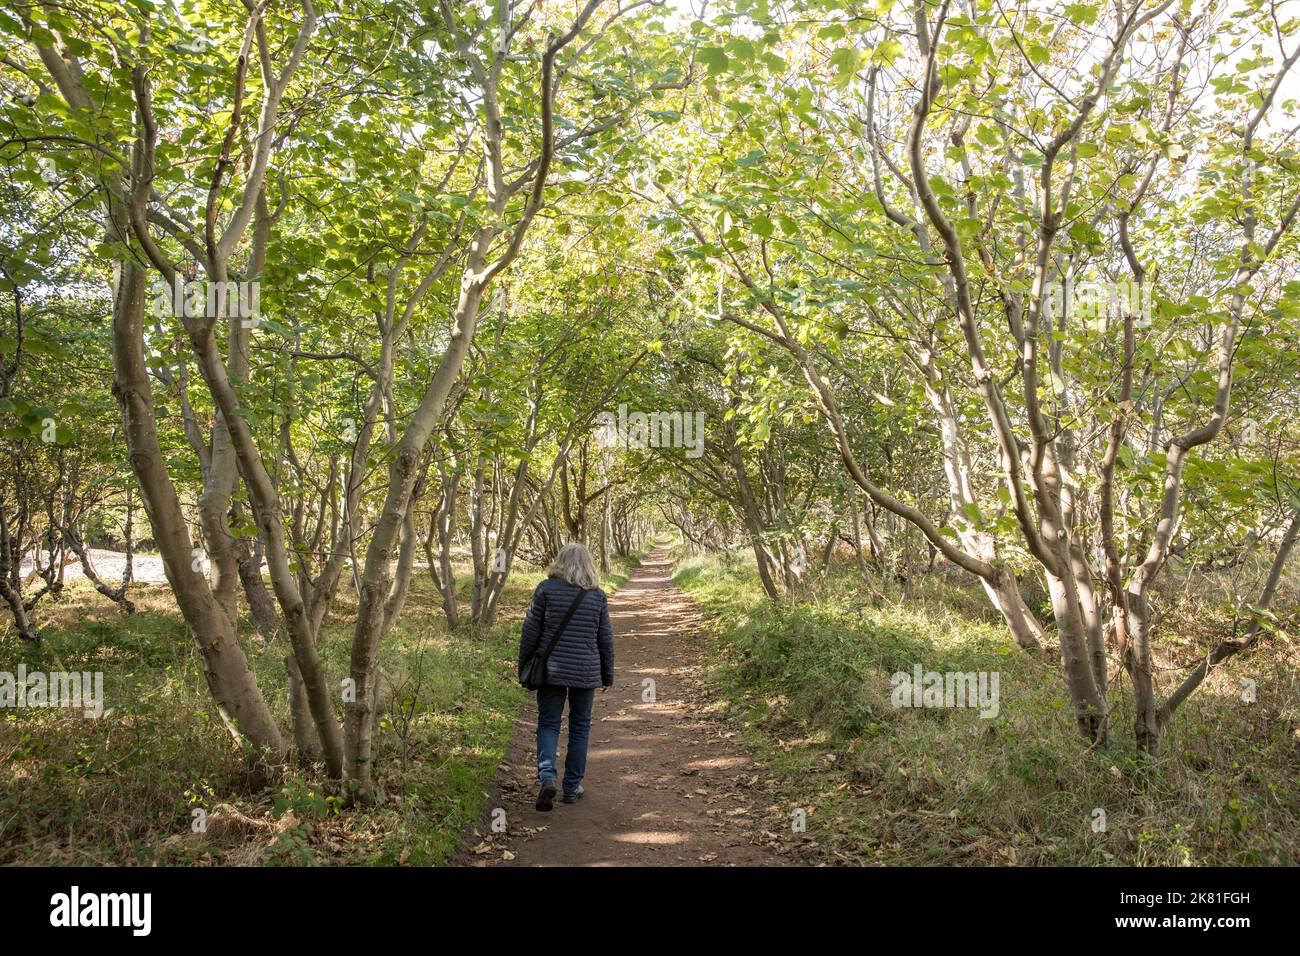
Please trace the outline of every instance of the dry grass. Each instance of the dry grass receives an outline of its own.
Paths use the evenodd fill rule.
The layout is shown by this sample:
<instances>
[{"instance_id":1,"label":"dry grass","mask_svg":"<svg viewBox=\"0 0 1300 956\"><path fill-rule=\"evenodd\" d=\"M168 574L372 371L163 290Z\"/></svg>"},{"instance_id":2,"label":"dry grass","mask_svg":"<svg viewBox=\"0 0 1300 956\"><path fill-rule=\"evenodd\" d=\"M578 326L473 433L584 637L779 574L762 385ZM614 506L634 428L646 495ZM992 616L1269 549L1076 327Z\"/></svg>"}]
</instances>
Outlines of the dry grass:
<instances>
[{"instance_id":1,"label":"dry grass","mask_svg":"<svg viewBox=\"0 0 1300 956\"><path fill-rule=\"evenodd\" d=\"M1183 865L1295 864L1300 861L1300 669L1295 640L1283 633L1221 668L1175 716L1160 760L1153 764L1134 753L1128 688L1112 685L1113 736L1106 750L1089 751L1076 736L1059 667L1051 657L1033 657L1014 649L1003 627L978 608L979 598L938 578L867 592L850 567L835 571L792 608L768 607L747 561L705 558L684 560L677 577L715 618L715 679L775 774L788 807L807 811L808 835L832 860L888 864L1090 864ZM936 671L998 671L1001 711L987 720L970 710L894 708L889 675L917 664ZM1165 615L1160 652L1171 668L1160 675L1166 691L1215 630L1210 612L1181 607ZM1172 629L1185 615L1208 630L1194 638ZM1257 701L1245 703L1241 690L1246 677L1255 681ZM1105 811L1106 831L1092 829L1097 809Z\"/></svg>"}]
</instances>

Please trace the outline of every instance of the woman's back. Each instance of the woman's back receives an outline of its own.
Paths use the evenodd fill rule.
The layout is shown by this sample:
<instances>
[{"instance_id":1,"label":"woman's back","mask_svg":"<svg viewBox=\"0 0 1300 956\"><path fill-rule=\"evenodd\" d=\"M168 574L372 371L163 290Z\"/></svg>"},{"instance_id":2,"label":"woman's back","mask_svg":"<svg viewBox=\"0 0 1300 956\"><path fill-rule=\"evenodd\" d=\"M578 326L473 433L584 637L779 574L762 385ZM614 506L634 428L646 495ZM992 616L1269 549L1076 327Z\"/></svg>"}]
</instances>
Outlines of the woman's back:
<instances>
[{"instance_id":1,"label":"woman's back","mask_svg":"<svg viewBox=\"0 0 1300 956\"><path fill-rule=\"evenodd\" d=\"M547 683L558 686L592 688L610 685L613 679L613 640L609 622L607 597L601 589L595 588L586 592L552 650L547 663ZM541 581L535 591L521 632L520 661L526 661L535 652L544 653L580 590L577 586L556 575Z\"/></svg>"},{"instance_id":2,"label":"woman's back","mask_svg":"<svg viewBox=\"0 0 1300 956\"><path fill-rule=\"evenodd\" d=\"M565 700L569 704L569 741L564 770L564 803L573 803L582 797L595 688L613 686L614 656L613 636L606 595L598 586L598 577L590 551L577 542L563 546L551 567L548 578L536 587L522 627L519 654L520 679L527 686L536 688L538 705L537 754L539 785L536 809L550 812L557 790L557 748ZM535 670L534 655L547 655L544 680Z\"/></svg>"}]
</instances>

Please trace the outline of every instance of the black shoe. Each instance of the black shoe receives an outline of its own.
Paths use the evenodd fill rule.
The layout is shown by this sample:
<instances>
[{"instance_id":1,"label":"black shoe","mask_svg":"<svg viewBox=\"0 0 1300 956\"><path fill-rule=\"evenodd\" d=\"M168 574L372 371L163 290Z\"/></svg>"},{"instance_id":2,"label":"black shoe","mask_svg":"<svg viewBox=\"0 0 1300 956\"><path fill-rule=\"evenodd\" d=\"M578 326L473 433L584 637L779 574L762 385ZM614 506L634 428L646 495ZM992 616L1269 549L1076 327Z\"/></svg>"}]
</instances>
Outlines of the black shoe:
<instances>
[{"instance_id":1,"label":"black shoe","mask_svg":"<svg viewBox=\"0 0 1300 956\"><path fill-rule=\"evenodd\" d=\"M564 791L562 798L562 802L566 804L572 804L578 802L582 797L584 793L583 787L580 784L575 791Z\"/></svg>"},{"instance_id":2,"label":"black shoe","mask_svg":"<svg viewBox=\"0 0 1300 956\"><path fill-rule=\"evenodd\" d=\"M556 782L549 778L542 781L541 787L538 794L535 806L538 811L551 811L556 793Z\"/></svg>"}]
</instances>

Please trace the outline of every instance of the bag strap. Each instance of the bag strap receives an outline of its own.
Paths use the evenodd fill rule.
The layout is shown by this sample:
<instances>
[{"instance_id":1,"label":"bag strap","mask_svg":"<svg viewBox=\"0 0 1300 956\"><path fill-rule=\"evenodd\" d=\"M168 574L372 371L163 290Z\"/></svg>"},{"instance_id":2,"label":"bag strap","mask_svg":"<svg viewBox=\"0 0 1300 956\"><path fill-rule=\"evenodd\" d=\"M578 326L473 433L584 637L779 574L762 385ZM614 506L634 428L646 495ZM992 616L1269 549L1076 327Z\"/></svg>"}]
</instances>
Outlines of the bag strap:
<instances>
[{"instance_id":1,"label":"bag strap","mask_svg":"<svg viewBox=\"0 0 1300 956\"><path fill-rule=\"evenodd\" d=\"M543 663L547 661L556 644L570 621L578 606L589 591L579 588L579 593L570 605L558 626L556 632L541 659Z\"/></svg>"}]
</instances>

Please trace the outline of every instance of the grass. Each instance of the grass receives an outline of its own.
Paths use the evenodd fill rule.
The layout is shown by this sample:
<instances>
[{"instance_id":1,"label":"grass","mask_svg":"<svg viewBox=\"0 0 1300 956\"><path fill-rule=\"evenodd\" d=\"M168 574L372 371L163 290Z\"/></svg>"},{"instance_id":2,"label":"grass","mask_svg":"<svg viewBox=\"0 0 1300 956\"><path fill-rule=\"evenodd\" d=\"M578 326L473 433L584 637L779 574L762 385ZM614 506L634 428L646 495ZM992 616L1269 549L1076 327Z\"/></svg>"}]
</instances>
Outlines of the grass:
<instances>
[{"instance_id":1,"label":"grass","mask_svg":"<svg viewBox=\"0 0 1300 956\"><path fill-rule=\"evenodd\" d=\"M681 559L675 578L710 614L712 679L773 777L787 813L806 811L807 838L830 862L957 865L1295 865L1300 859L1300 717L1295 644L1283 636L1221 668L1175 715L1161 759L1153 764L1134 753L1128 693L1113 693L1112 738L1107 749L1089 752L1077 737L1057 661L1020 652L974 593L932 575L905 592L895 585L866 588L852 567L837 567L791 607L773 607L764 597L751 561L732 555ZM890 675L918 664L932 671L995 671L999 674L1000 711L984 719L973 709L899 709L891 703ZM1161 652L1173 662L1188 660L1185 636L1169 635ZM1242 701L1242 679L1256 680L1257 702ZM1105 814L1105 831L1093 831L1098 809ZM1171 662L1164 685L1182 671Z\"/></svg>"},{"instance_id":2,"label":"grass","mask_svg":"<svg viewBox=\"0 0 1300 956\"><path fill-rule=\"evenodd\" d=\"M343 810L336 787L315 768L289 768L270 788L250 789L241 753L212 707L198 653L166 587L136 587L131 593L141 613L125 618L88 587L74 582L59 599L41 604L44 641L39 648L19 644L11 634L0 642L0 671L103 671L107 708L98 720L62 708L0 710L0 865L336 865L441 865L451 858L463 830L477 818L526 696L516 681L514 660L520 618L541 570L515 570L502 597L500 621L489 633L449 632L427 573L417 569L403 615L381 645L382 688L388 703L377 742L376 773L382 799L366 810ZM287 732L286 640L263 644L253 637L244 644L263 691ZM341 593L318 643L332 685L348 673L354 595ZM625 563L601 583L609 590L627 579ZM468 588L467 567L458 576Z\"/></svg>"}]
</instances>

